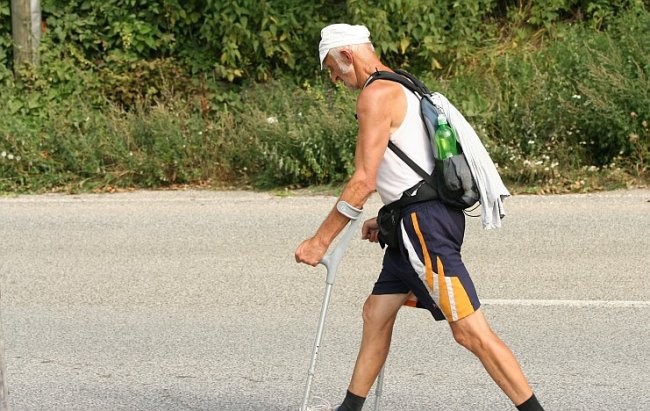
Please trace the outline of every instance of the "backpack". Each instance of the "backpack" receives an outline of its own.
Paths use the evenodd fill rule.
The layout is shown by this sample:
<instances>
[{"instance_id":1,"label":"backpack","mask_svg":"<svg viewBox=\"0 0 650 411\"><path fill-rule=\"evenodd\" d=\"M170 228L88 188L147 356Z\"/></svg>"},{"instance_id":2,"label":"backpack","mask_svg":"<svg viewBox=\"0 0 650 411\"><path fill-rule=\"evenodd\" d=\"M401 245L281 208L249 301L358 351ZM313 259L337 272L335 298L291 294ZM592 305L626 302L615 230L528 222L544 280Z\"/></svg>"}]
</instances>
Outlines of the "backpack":
<instances>
[{"instance_id":1,"label":"backpack","mask_svg":"<svg viewBox=\"0 0 650 411\"><path fill-rule=\"evenodd\" d=\"M437 149L434 140L438 116L443 110L432 101L432 94L429 90L419 79L403 70L396 70L395 72L383 71L377 71L370 76L365 85L366 86L376 80L387 80L397 82L401 84L416 95L420 101L420 113L434 153L434 170L430 175L419 166L391 141L389 140L388 147L411 168L422 177L428 187L418 186L418 191L422 192L421 197L425 197L421 201L429 199L439 199L451 207L458 209L465 209L474 205L480 199L475 180L471 173L467 160L462 152L462 148L457 141L459 154L443 160L438 158ZM396 202L397 207L414 202L412 197L407 195Z\"/></svg>"}]
</instances>

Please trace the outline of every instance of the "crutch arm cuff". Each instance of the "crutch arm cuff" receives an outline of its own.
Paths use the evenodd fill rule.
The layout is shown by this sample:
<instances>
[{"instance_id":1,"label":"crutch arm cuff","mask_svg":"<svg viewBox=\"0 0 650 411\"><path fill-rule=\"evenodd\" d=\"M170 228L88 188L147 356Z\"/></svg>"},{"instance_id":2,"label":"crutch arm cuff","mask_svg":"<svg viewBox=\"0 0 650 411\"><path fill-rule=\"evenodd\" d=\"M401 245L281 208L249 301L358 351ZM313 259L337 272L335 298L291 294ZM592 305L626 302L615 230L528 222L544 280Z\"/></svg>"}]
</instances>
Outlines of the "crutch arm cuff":
<instances>
[{"instance_id":1,"label":"crutch arm cuff","mask_svg":"<svg viewBox=\"0 0 650 411\"><path fill-rule=\"evenodd\" d=\"M336 210L343 215L352 220L356 220L361 214L362 210L353 206L344 200L339 200L336 205Z\"/></svg>"}]
</instances>

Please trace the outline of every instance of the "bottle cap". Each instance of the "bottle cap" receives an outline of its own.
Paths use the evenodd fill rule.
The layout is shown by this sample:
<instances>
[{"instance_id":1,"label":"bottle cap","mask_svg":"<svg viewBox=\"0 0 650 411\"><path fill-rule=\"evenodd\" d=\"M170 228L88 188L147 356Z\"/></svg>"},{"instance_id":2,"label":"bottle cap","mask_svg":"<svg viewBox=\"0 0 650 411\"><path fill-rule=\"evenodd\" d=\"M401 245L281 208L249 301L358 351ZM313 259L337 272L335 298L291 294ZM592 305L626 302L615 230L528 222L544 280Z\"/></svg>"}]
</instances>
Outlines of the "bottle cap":
<instances>
[{"instance_id":1,"label":"bottle cap","mask_svg":"<svg viewBox=\"0 0 650 411\"><path fill-rule=\"evenodd\" d=\"M438 119L437 117L438 124L447 124L447 120L444 114L440 113L439 115L438 113Z\"/></svg>"}]
</instances>

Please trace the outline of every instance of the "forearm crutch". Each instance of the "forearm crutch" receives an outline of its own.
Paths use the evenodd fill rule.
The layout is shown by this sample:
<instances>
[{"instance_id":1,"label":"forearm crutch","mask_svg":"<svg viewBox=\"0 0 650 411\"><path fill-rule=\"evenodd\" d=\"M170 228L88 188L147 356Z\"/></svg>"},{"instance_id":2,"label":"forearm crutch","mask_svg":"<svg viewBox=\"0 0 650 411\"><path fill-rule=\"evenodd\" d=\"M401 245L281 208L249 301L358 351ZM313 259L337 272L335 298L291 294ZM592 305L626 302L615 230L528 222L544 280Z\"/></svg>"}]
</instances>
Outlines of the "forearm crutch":
<instances>
[{"instance_id":1,"label":"forearm crutch","mask_svg":"<svg viewBox=\"0 0 650 411\"><path fill-rule=\"evenodd\" d=\"M375 399L374 410L376 411L380 411L381 407L381 397L383 392L383 388L385 368L385 363L380 370L380 371L377 378L375 388Z\"/></svg>"},{"instance_id":2,"label":"forearm crutch","mask_svg":"<svg viewBox=\"0 0 650 411\"><path fill-rule=\"evenodd\" d=\"M307 411L308 403L310 399L311 386L315 372L315 368L323 334L325 320L329 304L332 287L334 283L337 269L347 248L349 242L356 231L357 227L361 220L358 218L360 211L349 223L335 248L319 262L327 268L326 286L320 314L316 337L313 348L311 363L308 372L307 382L306 382L302 404L300 410Z\"/></svg>"}]
</instances>

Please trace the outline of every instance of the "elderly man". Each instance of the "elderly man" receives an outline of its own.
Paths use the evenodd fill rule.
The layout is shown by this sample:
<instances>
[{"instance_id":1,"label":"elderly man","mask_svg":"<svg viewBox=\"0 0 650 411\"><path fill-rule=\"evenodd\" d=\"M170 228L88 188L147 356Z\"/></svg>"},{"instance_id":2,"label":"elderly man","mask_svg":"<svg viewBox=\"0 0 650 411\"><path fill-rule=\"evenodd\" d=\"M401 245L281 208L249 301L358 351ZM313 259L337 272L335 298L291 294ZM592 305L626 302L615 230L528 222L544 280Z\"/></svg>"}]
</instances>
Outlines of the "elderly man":
<instances>
[{"instance_id":1,"label":"elderly man","mask_svg":"<svg viewBox=\"0 0 650 411\"><path fill-rule=\"evenodd\" d=\"M398 246L386 249L382 269L371 293L363 307L363 335L354 371L344 401L336 410L342 411L361 410L365 399L388 355L394 322L400 307L415 299L419 307L429 309L436 320L447 319L456 341L476 355L492 378L519 410L542 410L513 353L492 331L479 308L480 303L471 279L461 259L460 250L464 234L465 223L463 211L449 207L440 201L433 199L410 204L402 210ZM419 100L413 93L398 83L380 80L367 83L375 71L391 71L375 54L366 27L335 23L322 29L319 51L321 67L328 68L332 82L342 81L348 88L361 90L356 107L359 128L355 156L355 171L343 189L339 200L321 224L314 236L302 242L295 252L295 261L316 266L326 253L327 249L349 220L349 212L360 209L375 190L386 205L399 200L406 191L421 184L421 177L404 164L387 146L389 139L427 172L433 171L434 161L419 110ZM374 218L363 222L362 239L378 242L378 221Z\"/></svg>"}]
</instances>

